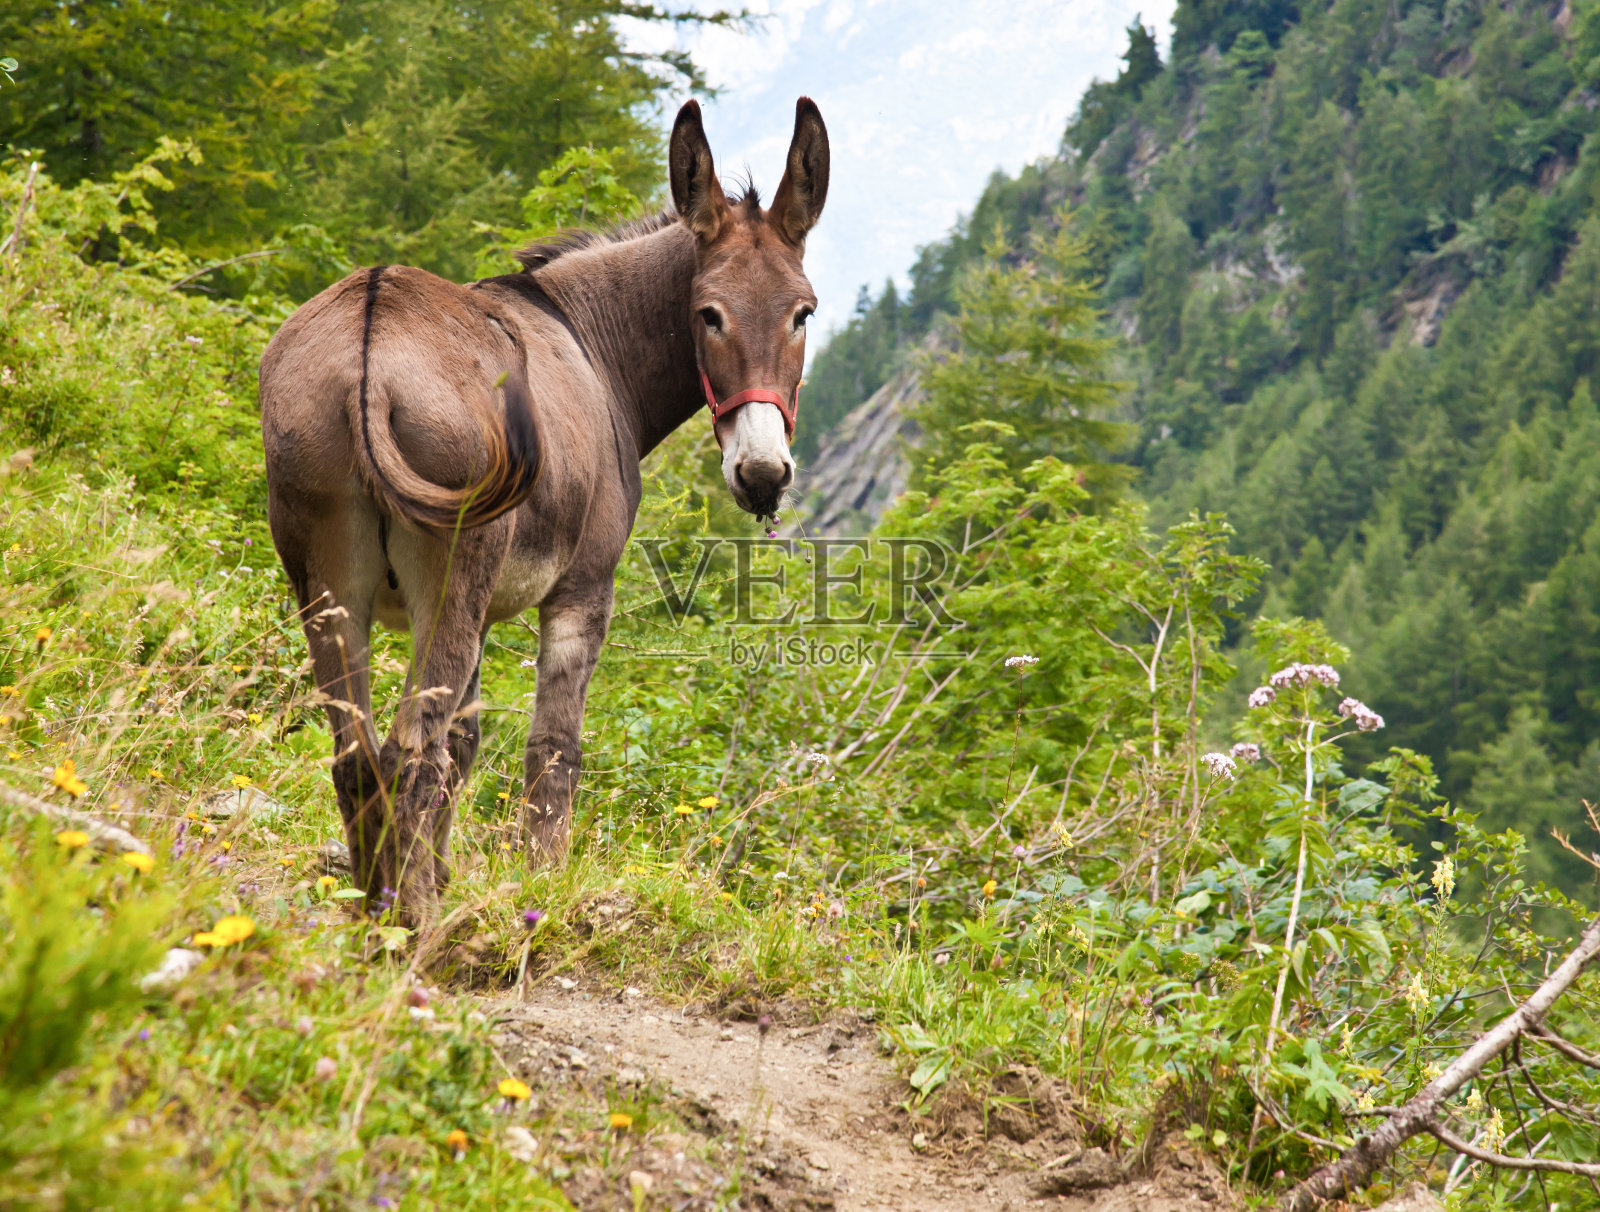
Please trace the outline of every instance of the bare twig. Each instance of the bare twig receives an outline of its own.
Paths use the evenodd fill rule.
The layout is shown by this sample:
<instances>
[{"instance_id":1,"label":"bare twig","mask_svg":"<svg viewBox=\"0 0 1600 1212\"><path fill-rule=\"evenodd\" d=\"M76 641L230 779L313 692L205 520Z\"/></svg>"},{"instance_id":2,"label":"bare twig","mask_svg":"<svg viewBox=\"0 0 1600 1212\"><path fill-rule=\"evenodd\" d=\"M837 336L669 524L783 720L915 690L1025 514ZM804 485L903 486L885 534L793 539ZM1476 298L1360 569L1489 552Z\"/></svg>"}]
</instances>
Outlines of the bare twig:
<instances>
[{"instance_id":1,"label":"bare twig","mask_svg":"<svg viewBox=\"0 0 1600 1212\"><path fill-rule=\"evenodd\" d=\"M34 183L39 167L39 162L33 162L30 167L24 186L23 193L17 209L12 231L5 241L0 242L0 256L8 252L15 254L20 252L22 227L25 216L35 196Z\"/></svg>"},{"instance_id":2,"label":"bare twig","mask_svg":"<svg viewBox=\"0 0 1600 1212\"><path fill-rule=\"evenodd\" d=\"M1285 1212L1309 1212L1327 1200L1344 1197L1366 1186L1407 1140L1421 1133L1429 1133L1453 1150L1497 1166L1515 1169L1556 1171L1600 1177L1600 1166L1535 1158L1514 1159L1476 1149L1445 1131L1436 1120L1446 1101L1481 1072L1490 1060L1506 1051L1521 1035L1541 1037L1543 1019L1557 1000L1573 985L1586 965L1600 954L1600 918L1596 918L1583 933L1575 947L1530 997L1481 1036L1414 1099L1399 1108L1373 1134L1361 1137L1334 1162L1321 1168L1293 1188L1284 1203Z\"/></svg>"},{"instance_id":3,"label":"bare twig","mask_svg":"<svg viewBox=\"0 0 1600 1212\"><path fill-rule=\"evenodd\" d=\"M78 829L86 833L97 848L113 852L151 853L148 844L126 831L81 811L51 803L0 783L0 802L27 815L44 816L62 825Z\"/></svg>"},{"instance_id":4,"label":"bare twig","mask_svg":"<svg viewBox=\"0 0 1600 1212\"><path fill-rule=\"evenodd\" d=\"M265 249L239 255L205 267L170 284L167 289L171 291L177 290L217 270L236 264L281 254L286 249Z\"/></svg>"}]
</instances>

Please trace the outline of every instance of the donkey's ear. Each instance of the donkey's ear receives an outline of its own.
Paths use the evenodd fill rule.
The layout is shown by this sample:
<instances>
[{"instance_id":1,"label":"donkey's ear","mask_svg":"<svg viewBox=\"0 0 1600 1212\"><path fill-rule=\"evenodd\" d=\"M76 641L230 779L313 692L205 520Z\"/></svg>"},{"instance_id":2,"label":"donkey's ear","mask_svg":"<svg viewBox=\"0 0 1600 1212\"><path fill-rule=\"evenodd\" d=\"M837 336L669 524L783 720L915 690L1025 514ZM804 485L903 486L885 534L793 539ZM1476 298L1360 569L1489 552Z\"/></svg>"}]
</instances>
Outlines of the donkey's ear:
<instances>
[{"instance_id":1,"label":"donkey's ear","mask_svg":"<svg viewBox=\"0 0 1600 1212\"><path fill-rule=\"evenodd\" d=\"M818 107L809 97L802 96L797 102L795 127L784 175L775 194L770 213L773 224L784 238L793 245L801 245L822 212L828 190L830 161L828 135Z\"/></svg>"},{"instance_id":2,"label":"donkey's ear","mask_svg":"<svg viewBox=\"0 0 1600 1212\"><path fill-rule=\"evenodd\" d=\"M698 102L692 99L684 103L677 116L669 144L669 175L672 198L683 221L703 243L715 239L724 220L727 204L714 170L713 157L704 131Z\"/></svg>"}]
</instances>

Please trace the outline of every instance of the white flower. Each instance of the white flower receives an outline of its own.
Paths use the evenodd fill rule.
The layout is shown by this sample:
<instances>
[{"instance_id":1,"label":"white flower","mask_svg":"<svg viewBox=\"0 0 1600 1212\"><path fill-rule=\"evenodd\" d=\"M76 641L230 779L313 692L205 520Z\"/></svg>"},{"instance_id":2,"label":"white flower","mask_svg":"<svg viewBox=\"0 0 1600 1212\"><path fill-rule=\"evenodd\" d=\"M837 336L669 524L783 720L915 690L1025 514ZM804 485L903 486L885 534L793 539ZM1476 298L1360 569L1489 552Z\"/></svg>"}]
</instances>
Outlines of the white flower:
<instances>
[{"instance_id":1,"label":"white flower","mask_svg":"<svg viewBox=\"0 0 1600 1212\"><path fill-rule=\"evenodd\" d=\"M198 348L203 345L204 341L203 337L196 335L189 335L184 338L190 346Z\"/></svg>"},{"instance_id":2,"label":"white flower","mask_svg":"<svg viewBox=\"0 0 1600 1212\"><path fill-rule=\"evenodd\" d=\"M1229 754L1237 762L1248 764L1253 764L1259 761L1261 756L1259 746L1253 743L1240 742L1234 745Z\"/></svg>"},{"instance_id":3,"label":"white flower","mask_svg":"<svg viewBox=\"0 0 1600 1212\"><path fill-rule=\"evenodd\" d=\"M805 754L803 760L809 763L826 765L830 760L826 754L816 751L812 751Z\"/></svg>"},{"instance_id":4,"label":"white flower","mask_svg":"<svg viewBox=\"0 0 1600 1212\"><path fill-rule=\"evenodd\" d=\"M1352 718L1359 730L1364 732L1373 731L1383 728L1385 724L1384 718L1353 697L1347 697L1342 700L1337 709L1340 716Z\"/></svg>"},{"instance_id":5,"label":"white flower","mask_svg":"<svg viewBox=\"0 0 1600 1212\"><path fill-rule=\"evenodd\" d=\"M1269 705L1276 699L1276 691L1268 685L1258 688L1251 693L1248 700L1249 708L1260 708Z\"/></svg>"},{"instance_id":6,"label":"white flower","mask_svg":"<svg viewBox=\"0 0 1600 1212\"><path fill-rule=\"evenodd\" d=\"M1006 668L1025 667L1038 663L1039 658L1031 655L1024 654L1006 658L1005 664Z\"/></svg>"},{"instance_id":7,"label":"white flower","mask_svg":"<svg viewBox=\"0 0 1600 1212\"><path fill-rule=\"evenodd\" d=\"M1229 755L1218 752L1210 752L1201 755L1200 760L1207 768L1213 777L1231 779L1235 776L1236 770L1235 762Z\"/></svg>"},{"instance_id":8,"label":"white flower","mask_svg":"<svg viewBox=\"0 0 1600 1212\"><path fill-rule=\"evenodd\" d=\"M1314 682L1330 687L1337 687L1340 683L1340 676L1332 666L1325 664L1313 665L1296 662L1271 674L1269 678L1270 687L1281 688L1293 686L1306 686Z\"/></svg>"}]
</instances>

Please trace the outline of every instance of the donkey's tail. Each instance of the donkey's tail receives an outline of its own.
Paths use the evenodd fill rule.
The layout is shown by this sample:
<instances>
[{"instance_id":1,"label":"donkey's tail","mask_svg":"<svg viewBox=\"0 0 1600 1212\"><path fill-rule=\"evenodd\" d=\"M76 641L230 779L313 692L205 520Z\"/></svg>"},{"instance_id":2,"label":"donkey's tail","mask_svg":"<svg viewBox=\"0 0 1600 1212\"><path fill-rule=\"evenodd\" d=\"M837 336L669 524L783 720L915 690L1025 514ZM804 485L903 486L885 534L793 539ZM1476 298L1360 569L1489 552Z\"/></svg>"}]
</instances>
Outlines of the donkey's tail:
<instances>
[{"instance_id":1,"label":"donkey's tail","mask_svg":"<svg viewBox=\"0 0 1600 1212\"><path fill-rule=\"evenodd\" d=\"M503 409L497 413L492 404L478 409L487 458L484 473L473 483L459 489L435 483L413 469L395 439L387 407L373 408L369 369L374 310L384 265L368 271L363 318L360 383L356 402L356 444L363 473L388 512L427 530L448 531L478 527L519 506L531 495L542 467L542 450L522 357L515 356L494 386L503 396Z\"/></svg>"}]
</instances>

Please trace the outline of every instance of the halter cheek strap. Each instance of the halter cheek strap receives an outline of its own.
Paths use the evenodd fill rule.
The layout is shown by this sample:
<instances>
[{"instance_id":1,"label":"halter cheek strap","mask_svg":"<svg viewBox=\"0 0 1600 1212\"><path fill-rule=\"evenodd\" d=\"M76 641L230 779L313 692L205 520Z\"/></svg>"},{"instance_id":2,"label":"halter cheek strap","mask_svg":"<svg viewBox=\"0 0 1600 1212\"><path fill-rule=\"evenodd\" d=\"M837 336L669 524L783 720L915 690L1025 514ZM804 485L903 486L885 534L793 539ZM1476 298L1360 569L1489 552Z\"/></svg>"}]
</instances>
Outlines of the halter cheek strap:
<instances>
[{"instance_id":1,"label":"halter cheek strap","mask_svg":"<svg viewBox=\"0 0 1600 1212\"><path fill-rule=\"evenodd\" d=\"M748 389L718 401L705 370L702 366L699 372L708 407L713 417L714 423L743 405L752 402L766 402L774 404L782 415L786 429L786 436L792 439L797 418L799 383L795 387L792 398L787 400L777 392L765 389Z\"/></svg>"}]
</instances>

